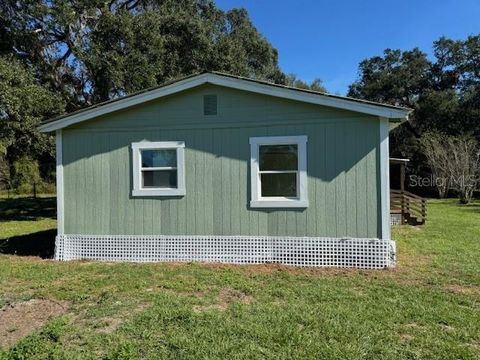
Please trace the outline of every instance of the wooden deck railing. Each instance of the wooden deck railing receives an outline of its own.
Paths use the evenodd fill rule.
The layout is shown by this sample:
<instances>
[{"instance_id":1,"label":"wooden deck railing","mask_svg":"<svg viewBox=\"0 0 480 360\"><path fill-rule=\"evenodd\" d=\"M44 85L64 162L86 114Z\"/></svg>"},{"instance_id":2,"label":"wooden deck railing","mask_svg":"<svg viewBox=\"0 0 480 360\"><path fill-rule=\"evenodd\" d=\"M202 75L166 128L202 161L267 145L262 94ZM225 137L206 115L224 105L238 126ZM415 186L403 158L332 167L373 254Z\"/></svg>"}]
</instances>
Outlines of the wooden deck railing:
<instances>
[{"instance_id":1,"label":"wooden deck railing","mask_svg":"<svg viewBox=\"0 0 480 360\"><path fill-rule=\"evenodd\" d=\"M401 214L401 223L403 224L407 223L414 224L424 224L426 220L427 215L426 206L426 199L414 194L407 191L397 190L390 190L390 204L391 214Z\"/></svg>"}]
</instances>

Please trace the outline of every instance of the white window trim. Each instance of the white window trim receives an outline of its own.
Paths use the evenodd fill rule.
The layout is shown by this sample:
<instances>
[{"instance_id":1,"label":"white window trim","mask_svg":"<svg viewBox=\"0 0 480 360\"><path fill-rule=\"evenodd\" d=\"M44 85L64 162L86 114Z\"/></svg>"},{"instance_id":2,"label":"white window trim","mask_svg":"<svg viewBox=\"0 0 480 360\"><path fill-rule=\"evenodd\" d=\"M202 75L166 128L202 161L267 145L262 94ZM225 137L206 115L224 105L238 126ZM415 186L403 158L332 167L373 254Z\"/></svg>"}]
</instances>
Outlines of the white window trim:
<instances>
[{"instance_id":1,"label":"white window trim","mask_svg":"<svg viewBox=\"0 0 480 360\"><path fill-rule=\"evenodd\" d=\"M185 143L182 141L174 141L148 142L144 141L144 142L131 143L132 153L132 165L133 183L132 196L136 197L141 196L184 196L186 192L185 185L185 168L184 153ZM175 149L177 157L177 188L142 188L141 169L141 151L146 149Z\"/></svg>"},{"instance_id":2,"label":"white window trim","mask_svg":"<svg viewBox=\"0 0 480 360\"><path fill-rule=\"evenodd\" d=\"M250 207L255 208L307 208L309 204L308 201L307 178L307 152L306 145L309 137L303 136L283 136L261 137L254 137L250 138L251 156L250 160L251 180L251 194ZM296 143L298 151L298 163L297 182L298 198L274 197L261 197L261 184L259 166L259 146L264 145L288 145Z\"/></svg>"}]
</instances>

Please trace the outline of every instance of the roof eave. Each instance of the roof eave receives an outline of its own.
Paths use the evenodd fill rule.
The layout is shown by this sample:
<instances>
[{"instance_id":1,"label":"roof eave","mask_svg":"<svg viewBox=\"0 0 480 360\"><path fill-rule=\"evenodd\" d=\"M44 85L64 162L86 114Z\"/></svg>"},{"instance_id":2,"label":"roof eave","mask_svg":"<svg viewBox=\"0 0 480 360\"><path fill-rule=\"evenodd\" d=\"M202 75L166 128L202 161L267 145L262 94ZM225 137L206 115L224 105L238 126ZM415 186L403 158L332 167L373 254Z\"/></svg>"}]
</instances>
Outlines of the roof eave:
<instances>
[{"instance_id":1,"label":"roof eave","mask_svg":"<svg viewBox=\"0 0 480 360\"><path fill-rule=\"evenodd\" d=\"M317 93L300 91L292 88L274 86L270 84L211 73L205 73L183 79L168 85L117 100L64 116L53 121L41 125L37 128L42 132L49 132L57 130L109 113L127 108L196 87L207 83L276 97L331 107L377 116L387 118L393 123L402 122L408 119L409 109L397 108L368 102L356 101L352 99L324 95Z\"/></svg>"},{"instance_id":2,"label":"roof eave","mask_svg":"<svg viewBox=\"0 0 480 360\"><path fill-rule=\"evenodd\" d=\"M37 129L41 132L49 132L61 129L71 125L97 117L109 113L120 110L159 98L165 96L173 94L197 86L204 84L209 74L205 73L192 77L190 77L180 80L169 85L157 88L150 91L127 97L98 106L94 106L85 110L82 110L60 118L58 120L49 122L41 125Z\"/></svg>"}]
</instances>

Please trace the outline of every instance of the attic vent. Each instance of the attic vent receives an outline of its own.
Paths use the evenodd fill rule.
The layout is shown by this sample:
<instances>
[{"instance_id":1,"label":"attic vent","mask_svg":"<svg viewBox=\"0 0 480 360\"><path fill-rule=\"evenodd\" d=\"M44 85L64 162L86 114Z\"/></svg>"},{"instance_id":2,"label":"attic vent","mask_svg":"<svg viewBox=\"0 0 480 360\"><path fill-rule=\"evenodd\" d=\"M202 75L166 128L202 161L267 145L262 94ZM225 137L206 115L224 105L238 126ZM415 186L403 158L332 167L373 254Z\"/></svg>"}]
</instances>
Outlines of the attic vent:
<instances>
[{"instance_id":1,"label":"attic vent","mask_svg":"<svg viewBox=\"0 0 480 360\"><path fill-rule=\"evenodd\" d=\"M204 115L217 115L217 95L204 95L203 99L204 105Z\"/></svg>"}]
</instances>

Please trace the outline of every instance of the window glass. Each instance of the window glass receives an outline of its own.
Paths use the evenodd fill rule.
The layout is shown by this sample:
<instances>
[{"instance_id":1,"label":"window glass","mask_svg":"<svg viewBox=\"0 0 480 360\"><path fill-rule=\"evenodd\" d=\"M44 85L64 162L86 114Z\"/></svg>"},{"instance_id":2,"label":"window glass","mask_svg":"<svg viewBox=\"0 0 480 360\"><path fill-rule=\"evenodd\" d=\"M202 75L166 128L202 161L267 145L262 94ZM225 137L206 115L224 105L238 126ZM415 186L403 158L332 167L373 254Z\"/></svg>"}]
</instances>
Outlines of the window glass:
<instances>
[{"instance_id":1,"label":"window glass","mask_svg":"<svg viewBox=\"0 0 480 360\"><path fill-rule=\"evenodd\" d=\"M177 188L177 169L173 170L161 170L145 171L147 170L142 171L142 178L143 184L142 184L144 188Z\"/></svg>"},{"instance_id":2,"label":"window glass","mask_svg":"<svg viewBox=\"0 0 480 360\"><path fill-rule=\"evenodd\" d=\"M150 150L141 150L142 160L142 168L157 167L177 167L177 162L176 149L156 149Z\"/></svg>"},{"instance_id":3,"label":"window glass","mask_svg":"<svg viewBox=\"0 0 480 360\"><path fill-rule=\"evenodd\" d=\"M261 197L297 197L298 150L297 144L288 144L286 145L259 145L259 167L261 187Z\"/></svg>"},{"instance_id":4,"label":"window glass","mask_svg":"<svg viewBox=\"0 0 480 360\"><path fill-rule=\"evenodd\" d=\"M296 171L298 168L298 162L297 147L296 143L291 145L261 145L259 148L259 154L260 160L259 167L260 171L283 170L292 170Z\"/></svg>"},{"instance_id":5,"label":"window glass","mask_svg":"<svg viewBox=\"0 0 480 360\"><path fill-rule=\"evenodd\" d=\"M291 173L261 173L261 195L264 197L297 197L297 172Z\"/></svg>"}]
</instances>

